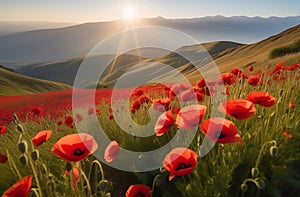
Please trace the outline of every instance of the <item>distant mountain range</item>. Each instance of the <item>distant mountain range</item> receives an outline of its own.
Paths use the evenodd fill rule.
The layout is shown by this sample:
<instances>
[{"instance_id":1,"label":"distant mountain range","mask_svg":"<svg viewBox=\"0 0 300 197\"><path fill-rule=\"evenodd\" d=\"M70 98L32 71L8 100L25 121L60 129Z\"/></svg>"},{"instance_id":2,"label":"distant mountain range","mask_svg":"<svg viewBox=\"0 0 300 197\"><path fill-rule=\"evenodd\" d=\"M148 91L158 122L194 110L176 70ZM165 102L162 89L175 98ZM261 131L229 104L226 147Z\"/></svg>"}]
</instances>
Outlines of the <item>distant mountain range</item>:
<instances>
[{"instance_id":1,"label":"distant mountain range","mask_svg":"<svg viewBox=\"0 0 300 197\"><path fill-rule=\"evenodd\" d=\"M62 61L69 58L82 57L86 55L91 49L101 41L115 33L123 30L127 27L124 21L112 21L106 22L88 23L72 26L60 28L38 30L16 33L0 37L0 63L11 68L15 68L25 64L43 62L58 61ZM251 43L259 41L293 26L300 24L300 16L282 18L278 17L263 18L257 17L249 17L241 16L231 17L216 16L212 17L206 17L190 19L166 19L161 17L146 19L141 19L134 25L139 26L163 26L179 30L191 36L199 41L199 43L205 43L213 41L232 41L242 43Z\"/></svg>"},{"instance_id":2,"label":"distant mountain range","mask_svg":"<svg viewBox=\"0 0 300 197\"><path fill-rule=\"evenodd\" d=\"M192 57L198 58L197 61L204 62L201 58L203 51L203 47L208 51L221 72L228 71L234 67L244 69L251 65L257 70L262 68L269 64L275 64L282 60L288 63L299 61L299 53L292 54L282 57L273 59L269 59L269 54L272 49L292 43L300 39L300 24L256 43L247 45L233 42L224 41L220 41L205 43L201 45L185 46L180 48L174 53L170 53L164 56L153 58L143 58L130 54L124 54L116 58L112 63L108 65L99 82L100 87L113 87L118 80L126 74L129 79L127 82L130 86L131 81L134 83L133 77L140 77L139 79L148 78L161 78L176 81L179 77L166 69L165 64L175 68L186 76L191 82L195 83L200 77L199 73L190 62L175 53L186 54ZM16 72L38 78L61 82L71 85L73 84L76 74L84 58L80 57L61 61L27 65L15 70ZM100 61L108 57L100 56L90 57L95 59L98 65L102 65ZM139 64L144 66L134 67ZM87 78L87 87L89 83Z\"/></svg>"},{"instance_id":3,"label":"distant mountain range","mask_svg":"<svg viewBox=\"0 0 300 197\"><path fill-rule=\"evenodd\" d=\"M21 22L17 21L0 21L0 36L8 35L10 34L36 30L42 29L59 28L75 25L74 23L53 22L41 21L25 21Z\"/></svg>"}]
</instances>

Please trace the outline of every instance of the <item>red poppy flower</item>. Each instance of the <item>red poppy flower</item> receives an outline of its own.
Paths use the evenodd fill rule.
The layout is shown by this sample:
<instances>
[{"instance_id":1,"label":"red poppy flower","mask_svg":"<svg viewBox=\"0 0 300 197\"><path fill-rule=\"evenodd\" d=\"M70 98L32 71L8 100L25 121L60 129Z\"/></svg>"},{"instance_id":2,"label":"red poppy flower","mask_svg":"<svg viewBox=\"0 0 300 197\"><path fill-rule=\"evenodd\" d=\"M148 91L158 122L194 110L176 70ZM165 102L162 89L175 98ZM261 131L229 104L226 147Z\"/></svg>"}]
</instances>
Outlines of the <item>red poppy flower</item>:
<instances>
[{"instance_id":1,"label":"red poppy flower","mask_svg":"<svg viewBox=\"0 0 300 197\"><path fill-rule=\"evenodd\" d=\"M177 94L182 91L189 89L191 87L189 85L182 83L178 84L176 84L171 87L171 92L175 92L173 93Z\"/></svg>"},{"instance_id":2,"label":"red poppy flower","mask_svg":"<svg viewBox=\"0 0 300 197\"><path fill-rule=\"evenodd\" d=\"M231 85L235 83L236 81L236 76L235 76L231 73L222 73L217 82L217 84L221 85L223 84L227 85Z\"/></svg>"},{"instance_id":3,"label":"red poppy flower","mask_svg":"<svg viewBox=\"0 0 300 197\"><path fill-rule=\"evenodd\" d=\"M200 88L204 88L206 85L204 78L200 78L200 79L196 84L197 87Z\"/></svg>"},{"instance_id":4,"label":"red poppy flower","mask_svg":"<svg viewBox=\"0 0 300 197\"><path fill-rule=\"evenodd\" d=\"M200 102L204 100L204 95L205 91L202 87L201 89L196 87L193 87L193 89L196 94L197 100Z\"/></svg>"},{"instance_id":5,"label":"red poppy flower","mask_svg":"<svg viewBox=\"0 0 300 197\"><path fill-rule=\"evenodd\" d=\"M204 91L205 89L205 94L208 96L214 95L217 91L215 87L216 84L213 84L215 85L205 87Z\"/></svg>"},{"instance_id":6,"label":"red poppy flower","mask_svg":"<svg viewBox=\"0 0 300 197\"><path fill-rule=\"evenodd\" d=\"M249 66L248 69L250 72L253 71L253 66Z\"/></svg>"},{"instance_id":7,"label":"red poppy flower","mask_svg":"<svg viewBox=\"0 0 300 197\"><path fill-rule=\"evenodd\" d=\"M22 178L13 185L7 190L3 193L2 197L27 197L29 194L32 183L32 175L28 175L28 176Z\"/></svg>"},{"instance_id":8,"label":"red poppy flower","mask_svg":"<svg viewBox=\"0 0 300 197\"><path fill-rule=\"evenodd\" d=\"M88 111L88 115L95 115L96 114L96 110L93 108L89 108Z\"/></svg>"},{"instance_id":9,"label":"red poppy flower","mask_svg":"<svg viewBox=\"0 0 300 197\"><path fill-rule=\"evenodd\" d=\"M238 75L240 76L239 77L243 79L248 79L248 76L242 73Z\"/></svg>"},{"instance_id":10,"label":"red poppy flower","mask_svg":"<svg viewBox=\"0 0 300 197\"><path fill-rule=\"evenodd\" d=\"M178 113L176 119L176 124L178 128L185 129L191 129L198 126L200 121L201 121L205 114L206 110L206 106L202 105L189 105L191 106L183 107Z\"/></svg>"},{"instance_id":11,"label":"red poppy flower","mask_svg":"<svg viewBox=\"0 0 300 197\"><path fill-rule=\"evenodd\" d=\"M127 189L126 193L126 197L151 197L151 188L145 185L141 184L135 184L137 185L132 185Z\"/></svg>"},{"instance_id":12,"label":"red poppy flower","mask_svg":"<svg viewBox=\"0 0 300 197\"><path fill-rule=\"evenodd\" d=\"M283 69L283 64L284 66L285 62L279 62L275 67L273 70L272 72L271 70L271 74L277 73L278 75Z\"/></svg>"},{"instance_id":13,"label":"red poppy flower","mask_svg":"<svg viewBox=\"0 0 300 197\"><path fill-rule=\"evenodd\" d=\"M135 91L134 94L134 95L139 96L143 95L144 93L145 92L141 89L139 89Z\"/></svg>"},{"instance_id":14,"label":"red poppy flower","mask_svg":"<svg viewBox=\"0 0 300 197\"><path fill-rule=\"evenodd\" d=\"M240 144L242 143L242 139L238 133L238 129L234 124L233 122L219 117L216 117L205 120L202 124L201 127L202 132L206 135L213 141L217 143L224 143L222 144L239 142Z\"/></svg>"},{"instance_id":15,"label":"red poppy flower","mask_svg":"<svg viewBox=\"0 0 300 197\"><path fill-rule=\"evenodd\" d=\"M174 148L171 152L167 154L163 161L163 166L169 173L170 171L169 181L170 181L176 176L183 176L191 173L194 169L196 165L197 161L197 157L198 155L193 151L189 149L180 147L178 148Z\"/></svg>"},{"instance_id":16,"label":"red poppy flower","mask_svg":"<svg viewBox=\"0 0 300 197\"><path fill-rule=\"evenodd\" d=\"M86 158L88 156L94 152L95 152L98 147L98 145L95 140L91 135L84 133L79 133L75 134L71 134L63 137L55 143L51 151L58 156L67 161L74 162L79 161Z\"/></svg>"},{"instance_id":17,"label":"red poppy flower","mask_svg":"<svg viewBox=\"0 0 300 197\"><path fill-rule=\"evenodd\" d=\"M159 116L157 121L156 122L154 130L156 134L156 136L160 136L162 135L170 129L174 123L174 119L171 110L167 110L169 111L165 112Z\"/></svg>"},{"instance_id":18,"label":"red poppy flower","mask_svg":"<svg viewBox=\"0 0 300 197\"><path fill-rule=\"evenodd\" d=\"M294 102L292 101L290 101L289 104L289 108L293 109L295 106Z\"/></svg>"},{"instance_id":19,"label":"red poppy flower","mask_svg":"<svg viewBox=\"0 0 300 197\"><path fill-rule=\"evenodd\" d=\"M138 110L140 109L141 105L139 101L134 101L131 106L131 112L134 113Z\"/></svg>"},{"instance_id":20,"label":"red poppy flower","mask_svg":"<svg viewBox=\"0 0 300 197\"><path fill-rule=\"evenodd\" d=\"M61 126L63 124L61 120L57 122L58 126Z\"/></svg>"},{"instance_id":21,"label":"red poppy flower","mask_svg":"<svg viewBox=\"0 0 300 197\"><path fill-rule=\"evenodd\" d=\"M152 102L152 106L153 110L160 111L160 112L164 112L168 110L169 108L170 103L170 99L168 98L164 98L162 99L154 99Z\"/></svg>"},{"instance_id":22,"label":"red poppy flower","mask_svg":"<svg viewBox=\"0 0 300 197\"><path fill-rule=\"evenodd\" d=\"M183 91L181 91L179 96L181 101L186 102L190 101L194 99L198 99L197 98L196 94L193 89L188 89Z\"/></svg>"},{"instance_id":23,"label":"red poppy flower","mask_svg":"<svg viewBox=\"0 0 300 197\"><path fill-rule=\"evenodd\" d=\"M141 96L138 100L141 104L144 103L149 103L150 101L150 99L146 96Z\"/></svg>"},{"instance_id":24,"label":"red poppy flower","mask_svg":"<svg viewBox=\"0 0 300 197\"><path fill-rule=\"evenodd\" d=\"M260 77L256 75L252 75L248 77L248 84L253 86L257 86L258 85L260 81Z\"/></svg>"},{"instance_id":25,"label":"red poppy flower","mask_svg":"<svg viewBox=\"0 0 300 197\"><path fill-rule=\"evenodd\" d=\"M296 70L299 68L299 63L294 63L289 66L283 69L283 70L287 70L291 71Z\"/></svg>"},{"instance_id":26,"label":"red poppy flower","mask_svg":"<svg viewBox=\"0 0 300 197\"><path fill-rule=\"evenodd\" d=\"M287 138L292 139L293 137L293 135L286 131L282 131L282 134Z\"/></svg>"},{"instance_id":27,"label":"red poppy flower","mask_svg":"<svg viewBox=\"0 0 300 197\"><path fill-rule=\"evenodd\" d=\"M111 113L108 118L110 119L108 120L113 120L114 118L114 117Z\"/></svg>"},{"instance_id":28,"label":"red poppy flower","mask_svg":"<svg viewBox=\"0 0 300 197\"><path fill-rule=\"evenodd\" d=\"M31 110L30 111L35 115L39 115L42 114L44 110L42 109L44 108L38 107L33 107L29 109Z\"/></svg>"},{"instance_id":29,"label":"red poppy flower","mask_svg":"<svg viewBox=\"0 0 300 197\"><path fill-rule=\"evenodd\" d=\"M64 173L65 175L69 175L71 176L72 186L72 190L75 191L76 191L77 187L77 185L80 181L80 171L78 167L74 166L70 171L65 171Z\"/></svg>"},{"instance_id":30,"label":"red poppy flower","mask_svg":"<svg viewBox=\"0 0 300 197\"><path fill-rule=\"evenodd\" d=\"M71 125L73 123L73 119L72 116L66 116L65 119L64 123L66 124L64 125Z\"/></svg>"},{"instance_id":31,"label":"red poppy flower","mask_svg":"<svg viewBox=\"0 0 300 197\"><path fill-rule=\"evenodd\" d=\"M6 155L0 154L0 163L6 163L8 159Z\"/></svg>"},{"instance_id":32,"label":"red poppy flower","mask_svg":"<svg viewBox=\"0 0 300 197\"><path fill-rule=\"evenodd\" d=\"M231 74L236 75L237 75L241 72L239 68L234 68L231 70Z\"/></svg>"},{"instance_id":33,"label":"red poppy flower","mask_svg":"<svg viewBox=\"0 0 300 197\"><path fill-rule=\"evenodd\" d=\"M241 99L237 99L233 100L229 100L220 104L218 108L221 112L225 113L230 116L240 120L249 118L250 117L256 112L256 108L255 108L253 103L247 100Z\"/></svg>"},{"instance_id":34,"label":"red poppy flower","mask_svg":"<svg viewBox=\"0 0 300 197\"><path fill-rule=\"evenodd\" d=\"M75 122L79 122L83 120L83 116L80 114L76 114L75 120L77 121Z\"/></svg>"},{"instance_id":35,"label":"red poppy flower","mask_svg":"<svg viewBox=\"0 0 300 197\"><path fill-rule=\"evenodd\" d=\"M6 126L0 126L0 134L4 134L5 133L7 129Z\"/></svg>"},{"instance_id":36,"label":"red poppy flower","mask_svg":"<svg viewBox=\"0 0 300 197\"><path fill-rule=\"evenodd\" d=\"M119 156L120 152L120 148L119 144L115 141L112 141L107 147L105 150L104 155L104 159L109 163L116 159Z\"/></svg>"},{"instance_id":37,"label":"red poppy flower","mask_svg":"<svg viewBox=\"0 0 300 197\"><path fill-rule=\"evenodd\" d=\"M48 140L51 136L52 135L52 131L50 130L45 130L38 132L32 139L32 144L33 142L34 146L38 146L42 144Z\"/></svg>"},{"instance_id":38,"label":"red poppy flower","mask_svg":"<svg viewBox=\"0 0 300 197\"><path fill-rule=\"evenodd\" d=\"M266 92L250 92L247 96L246 98L254 104L258 104L264 107L270 107L274 105L276 100L273 96Z\"/></svg>"}]
</instances>

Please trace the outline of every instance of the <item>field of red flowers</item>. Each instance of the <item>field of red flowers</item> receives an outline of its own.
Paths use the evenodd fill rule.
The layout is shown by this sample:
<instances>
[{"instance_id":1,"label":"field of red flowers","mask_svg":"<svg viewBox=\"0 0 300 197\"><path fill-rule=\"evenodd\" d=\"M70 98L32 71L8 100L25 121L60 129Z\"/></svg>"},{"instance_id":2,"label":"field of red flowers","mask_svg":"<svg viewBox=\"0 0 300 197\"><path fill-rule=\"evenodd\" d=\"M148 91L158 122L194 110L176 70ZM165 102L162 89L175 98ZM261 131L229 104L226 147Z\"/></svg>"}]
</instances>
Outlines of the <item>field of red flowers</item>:
<instances>
[{"instance_id":1,"label":"field of red flowers","mask_svg":"<svg viewBox=\"0 0 300 197\"><path fill-rule=\"evenodd\" d=\"M95 93L95 106L86 106L87 101L94 98L83 97L89 90L80 90L80 102L76 102L80 113L73 114L72 103L72 90L30 95L0 97L0 192L4 196L125 196L130 197L145 196L271 196L297 196L300 192L300 121L298 117L300 112L299 83L300 70L299 63L288 65L280 61L277 65L267 66L265 70L256 70L251 66L244 70L235 67L231 72L221 74L217 81L206 81L203 77L193 86L186 84L172 84L169 88L161 84L144 86L130 89L98 89ZM131 161L141 161L147 153L167 145L171 141L175 141L176 147L171 147L167 153L161 151L147 162L132 162L132 172L116 169L113 164ZM97 128L91 119L95 116L111 142L106 145L99 137L97 131L90 132L78 131L79 128ZM133 92L126 107L116 111L112 105L123 106L126 93ZM128 114L134 124L119 125L118 121ZM212 100L219 93L226 95L227 100L219 100L216 107ZM140 152L138 158L126 158L126 150ZM137 170L150 164L161 168L145 170ZM119 101L111 104L112 91L118 95ZM204 142L210 150L204 156L202 150ZM192 141L185 146L180 144L192 135ZM151 135L142 135L150 132Z\"/></svg>"}]
</instances>

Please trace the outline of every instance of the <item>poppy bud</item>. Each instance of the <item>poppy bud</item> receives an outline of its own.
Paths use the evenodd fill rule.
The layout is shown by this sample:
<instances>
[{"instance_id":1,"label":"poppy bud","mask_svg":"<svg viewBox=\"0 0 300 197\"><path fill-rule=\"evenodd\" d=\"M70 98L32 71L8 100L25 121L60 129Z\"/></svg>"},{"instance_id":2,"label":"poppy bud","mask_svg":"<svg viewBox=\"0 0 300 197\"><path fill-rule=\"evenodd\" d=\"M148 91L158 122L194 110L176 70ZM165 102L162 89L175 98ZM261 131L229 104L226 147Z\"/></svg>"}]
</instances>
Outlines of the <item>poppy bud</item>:
<instances>
[{"instance_id":1,"label":"poppy bud","mask_svg":"<svg viewBox=\"0 0 300 197\"><path fill-rule=\"evenodd\" d=\"M282 96L283 96L284 92L284 89L280 89L279 91L279 95Z\"/></svg>"},{"instance_id":2,"label":"poppy bud","mask_svg":"<svg viewBox=\"0 0 300 197\"><path fill-rule=\"evenodd\" d=\"M37 161L39 158L39 151L38 150L34 150L31 154L31 157L33 161Z\"/></svg>"},{"instance_id":3,"label":"poppy bud","mask_svg":"<svg viewBox=\"0 0 300 197\"><path fill-rule=\"evenodd\" d=\"M253 178L254 178L258 177L259 173L259 169L257 168L252 168L251 170L251 174Z\"/></svg>"},{"instance_id":4,"label":"poppy bud","mask_svg":"<svg viewBox=\"0 0 300 197\"><path fill-rule=\"evenodd\" d=\"M101 180L99 183L99 187L101 191L107 192L111 191L112 186L111 182L110 182L107 180Z\"/></svg>"},{"instance_id":5,"label":"poppy bud","mask_svg":"<svg viewBox=\"0 0 300 197\"><path fill-rule=\"evenodd\" d=\"M23 153L27 153L28 148L27 143L26 141L20 141L22 142L18 143L18 147L19 151L23 154Z\"/></svg>"},{"instance_id":6,"label":"poppy bud","mask_svg":"<svg viewBox=\"0 0 300 197\"><path fill-rule=\"evenodd\" d=\"M246 192L248 189L248 187L246 183L242 183L244 184L241 184L241 188L242 192Z\"/></svg>"},{"instance_id":7,"label":"poppy bud","mask_svg":"<svg viewBox=\"0 0 300 197\"><path fill-rule=\"evenodd\" d=\"M25 132L21 124L17 124L16 128L18 132L22 133L26 133Z\"/></svg>"},{"instance_id":8,"label":"poppy bud","mask_svg":"<svg viewBox=\"0 0 300 197\"><path fill-rule=\"evenodd\" d=\"M274 157L276 156L278 151L278 147L275 145L273 146L271 146L270 150L270 154L273 158Z\"/></svg>"},{"instance_id":9,"label":"poppy bud","mask_svg":"<svg viewBox=\"0 0 300 197\"><path fill-rule=\"evenodd\" d=\"M23 166L24 164L26 167L28 163L28 159L26 155L22 155L19 159L19 160Z\"/></svg>"},{"instance_id":10,"label":"poppy bud","mask_svg":"<svg viewBox=\"0 0 300 197\"><path fill-rule=\"evenodd\" d=\"M265 183L261 178L260 180L256 180L255 183L258 188L263 190L265 187Z\"/></svg>"},{"instance_id":11,"label":"poppy bud","mask_svg":"<svg viewBox=\"0 0 300 197\"><path fill-rule=\"evenodd\" d=\"M19 118L18 117L14 112L13 117L15 122L19 122Z\"/></svg>"}]
</instances>

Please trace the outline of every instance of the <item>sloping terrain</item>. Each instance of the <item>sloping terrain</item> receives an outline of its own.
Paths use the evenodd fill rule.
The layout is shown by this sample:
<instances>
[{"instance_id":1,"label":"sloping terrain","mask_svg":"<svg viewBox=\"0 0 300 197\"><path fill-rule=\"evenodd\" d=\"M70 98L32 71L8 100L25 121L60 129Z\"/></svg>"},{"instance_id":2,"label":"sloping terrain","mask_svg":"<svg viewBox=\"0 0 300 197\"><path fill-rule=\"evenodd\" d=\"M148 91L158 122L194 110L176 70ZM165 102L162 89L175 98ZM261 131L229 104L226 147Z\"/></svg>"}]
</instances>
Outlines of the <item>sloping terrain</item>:
<instances>
[{"instance_id":1,"label":"sloping terrain","mask_svg":"<svg viewBox=\"0 0 300 197\"><path fill-rule=\"evenodd\" d=\"M19 74L4 68L0 68L0 96L11 95L19 95L33 93L37 93L51 91L68 89L72 88L68 85L56 82L52 82L50 81L37 79Z\"/></svg>"},{"instance_id":2,"label":"sloping terrain","mask_svg":"<svg viewBox=\"0 0 300 197\"><path fill-rule=\"evenodd\" d=\"M194 67L185 57L190 57L194 61L204 65L209 62L212 57L221 72L230 70L234 67L245 68L251 64L257 69L263 66L281 61L287 61L287 63L294 61L299 61L299 54L292 54L284 57L272 59L268 58L270 51L275 48L291 43L300 38L300 25L291 28L286 30L278 34L256 43L247 45L226 41L207 43L200 45L187 46L179 48L176 53L172 53L156 58L142 58L135 55L124 54L108 65L103 65L101 62L105 56L92 57L97 59L95 69L99 66L106 67L101 78L99 83L100 87L113 87L120 77L129 79L125 82L129 85L134 85L134 81L142 81L146 79L152 79L159 80L159 78L167 79L173 81L178 79L178 73L175 73L173 68L181 72L190 80L194 82L199 79L200 74ZM62 82L72 85L77 71L84 58L74 58L63 61L51 63L27 65L16 71L33 77Z\"/></svg>"}]
</instances>

